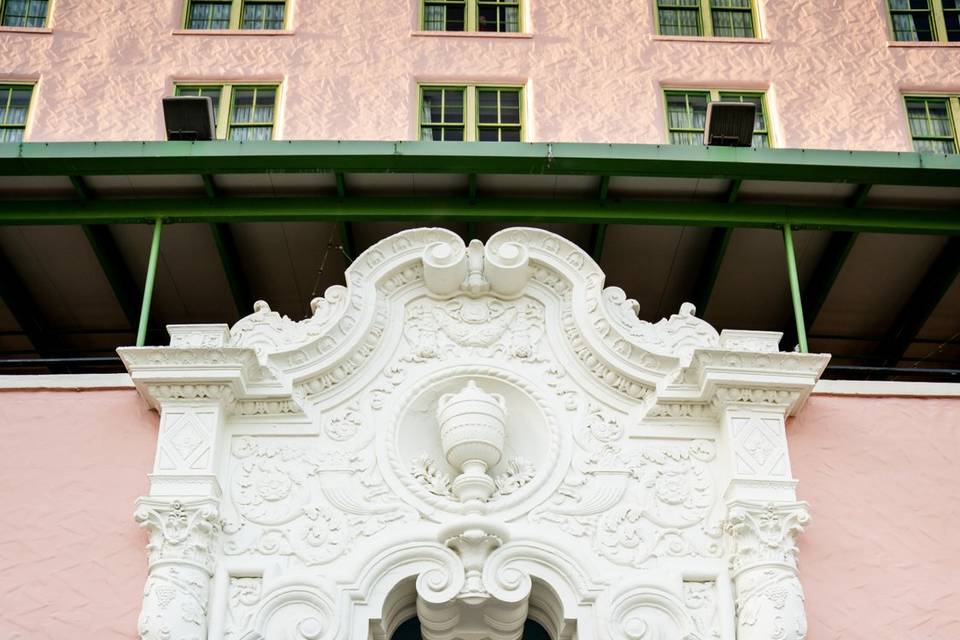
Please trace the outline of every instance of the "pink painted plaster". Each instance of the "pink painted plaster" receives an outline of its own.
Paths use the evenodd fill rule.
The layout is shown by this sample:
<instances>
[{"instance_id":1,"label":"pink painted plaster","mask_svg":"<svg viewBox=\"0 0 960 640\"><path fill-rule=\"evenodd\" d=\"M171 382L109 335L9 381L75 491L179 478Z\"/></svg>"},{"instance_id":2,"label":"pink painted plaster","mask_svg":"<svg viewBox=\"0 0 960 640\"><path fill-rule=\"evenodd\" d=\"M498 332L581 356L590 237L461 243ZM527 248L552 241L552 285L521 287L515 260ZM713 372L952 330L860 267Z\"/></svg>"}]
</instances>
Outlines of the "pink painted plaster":
<instances>
[{"instance_id":1,"label":"pink painted plaster","mask_svg":"<svg viewBox=\"0 0 960 640\"><path fill-rule=\"evenodd\" d=\"M145 535L132 519L135 498L148 492L147 474L152 467L158 422L134 389L110 391L0 391L0 438L4 453L0 473L0 638L6 640L131 640L137 637L136 626L146 574Z\"/></svg>"},{"instance_id":2,"label":"pink painted plaster","mask_svg":"<svg viewBox=\"0 0 960 640\"><path fill-rule=\"evenodd\" d=\"M800 539L800 564L810 626L809 640L952 639L960 637L960 556L956 542L960 524L955 460L960 459L960 399L866 398L814 395L788 429L794 475L800 480L799 497L810 502L814 519ZM134 391L0 391L0 438L7 453L0 470L0 638L7 640L133 640L146 572L145 537L132 520L133 501L148 491L147 478L155 451L157 420Z\"/></svg>"},{"instance_id":3,"label":"pink painted plaster","mask_svg":"<svg viewBox=\"0 0 960 640\"><path fill-rule=\"evenodd\" d=\"M912 150L901 96L904 90L960 92L959 49L950 46L890 47L885 0L758 0L765 39L753 42L656 37L652 0L611 0L604 2L529 0L527 26L532 38L418 35L418 0L314 2L290 0L292 35L182 34L183 0L132 2L58 0L52 3L51 33L0 32L0 79L36 79L39 83L26 139L33 141L163 139L160 101L176 81L283 81L279 139L414 139L418 82L465 82L524 83L527 88L527 140L538 141L665 143L663 87L741 88L767 91L776 147Z\"/></svg>"},{"instance_id":4,"label":"pink painted plaster","mask_svg":"<svg viewBox=\"0 0 960 640\"><path fill-rule=\"evenodd\" d=\"M843 397L815 395L787 428L793 473L799 480L798 495L810 503L813 520L800 539L800 576L806 595L810 640L874 640L887 639L948 640L960 638L960 510L957 463L960 458L960 399Z\"/></svg>"}]
</instances>

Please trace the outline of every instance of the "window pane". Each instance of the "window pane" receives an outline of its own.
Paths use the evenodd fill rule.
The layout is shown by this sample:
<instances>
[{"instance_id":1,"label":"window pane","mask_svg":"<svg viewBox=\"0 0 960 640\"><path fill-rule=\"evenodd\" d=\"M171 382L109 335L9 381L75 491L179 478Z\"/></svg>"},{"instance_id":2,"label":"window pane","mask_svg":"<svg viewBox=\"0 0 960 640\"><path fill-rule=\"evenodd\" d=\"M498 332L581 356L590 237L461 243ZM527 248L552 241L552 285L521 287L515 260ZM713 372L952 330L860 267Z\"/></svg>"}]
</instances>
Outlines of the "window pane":
<instances>
[{"instance_id":1,"label":"window pane","mask_svg":"<svg viewBox=\"0 0 960 640\"><path fill-rule=\"evenodd\" d=\"M960 0L942 0L944 9L944 19L946 30L946 39L949 41L960 41Z\"/></svg>"},{"instance_id":2,"label":"window pane","mask_svg":"<svg viewBox=\"0 0 960 640\"><path fill-rule=\"evenodd\" d=\"M888 0L891 11L891 19L893 26L895 41L933 41L934 35L932 26L933 22L928 0Z\"/></svg>"},{"instance_id":3,"label":"window pane","mask_svg":"<svg viewBox=\"0 0 960 640\"><path fill-rule=\"evenodd\" d=\"M4 26L31 27L43 27L45 23L48 5L47 0L8 0L3 7L3 15L0 23Z\"/></svg>"},{"instance_id":4,"label":"window pane","mask_svg":"<svg viewBox=\"0 0 960 640\"><path fill-rule=\"evenodd\" d=\"M479 130L478 135L478 141L499 141L499 132L497 128L484 128Z\"/></svg>"},{"instance_id":5,"label":"window pane","mask_svg":"<svg viewBox=\"0 0 960 640\"><path fill-rule=\"evenodd\" d=\"M189 29L225 29L229 28L230 9L230 3L216 2L192 2L190 6L187 27Z\"/></svg>"},{"instance_id":6,"label":"window pane","mask_svg":"<svg viewBox=\"0 0 960 640\"><path fill-rule=\"evenodd\" d=\"M0 128L0 143L20 143L23 139L23 128Z\"/></svg>"},{"instance_id":7,"label":"window pane","mask_svg":"<svg viewBox=\"0 0 960 640\"><path fill-rule=\"evenodd\" d=\"M264 29L279 30L284 28L284 15L285 7L284 3L269 3L247 2L243 4L243 16L241 24L241 29Z\"/></svg>"},{"instance_id":8,"label":"window pane","mask_svg":"<svg viewBox=\"0 0 960 640\"><path fill-rule=\"evenodd\" d=\"M445 92L445 99L443 109L443 118L445 122L463 122L463 92L459 90L449 90Z\"/></svg>"},{"instance_id":9,"label":"window pane","mask_svg":"<svg viewBox=\"0 0 960 640\"><path fill-rule=\"evenodd\" d=\"M718 37L741 37L750 38L754 37L752 13L749 11L738 11L718 10L714 9L712 13L712 19L714 31L714 35Z\"/></svg>"},{"instance_id":10,"label":"window pane","mask_svg":"<svg viewBox=\"0 0 960 640\"><path fill-rule=\"evenodd\" d=\"M515 128L504 128L500 130L501 132L501 141L508 141L519 142L521 139L520 130Z\"/></svg>"},{"instance_id":11,"label":"window pane","mask_svg":"<svg viewBox=\"0 0 960 640\"><path fill-rule=\"evenodd\" d=\"M232 122L250 122L252 118L254 95L254 90L250 89L239 89L234 92L234 104L232 118Z\"/></svg>"},{"instance_id":12,"label":"window pane","mask_svg":"<svg viewBox=\"0 0 960 640\"><path fill-rule=\"evenodd\" d=\"M494 32L519 32L519 0L478 0L478 30Z\"/></svg>"},{"instance_id":13,"label":"window pane","mask_svg":"<svg viewBox=\"0 0 960 640\"><path fill-rule=\"evenodd\" d=\"M272 137L272 127L253 127L246 126L242 127L231 127L229 139L237 141L269 141Z\"/></svg>"},{"instance_id":14,"label":"window pane","mask_svg":"<svg viewBox=\"0 0 960 640\"><path fill-rule=\"evenodd\" d=\"M424 7L424 29L428 31L465 31L465 3L453 1L454 2L425 2Z\"/></svg>"},{"instance_id":15,"label":"window pane","mask_svg":"<svg viewBox=\"0 0 960 640\"><path fill-rule=\"evenodd\" d=\"M500 122L506 124L520 124L520 97L518 92L508 91L500 92Z\"/></svg>"},{"instance_id":16,"label":"window pane","mask_svg":"<svg viewBox=\"0 0 960 640\"><path fill-rule=\"evenodd\" d=\"M497 91L478 91L478 114L480 123L498 123L497 95Z\"/></svg>"}]
</instances>

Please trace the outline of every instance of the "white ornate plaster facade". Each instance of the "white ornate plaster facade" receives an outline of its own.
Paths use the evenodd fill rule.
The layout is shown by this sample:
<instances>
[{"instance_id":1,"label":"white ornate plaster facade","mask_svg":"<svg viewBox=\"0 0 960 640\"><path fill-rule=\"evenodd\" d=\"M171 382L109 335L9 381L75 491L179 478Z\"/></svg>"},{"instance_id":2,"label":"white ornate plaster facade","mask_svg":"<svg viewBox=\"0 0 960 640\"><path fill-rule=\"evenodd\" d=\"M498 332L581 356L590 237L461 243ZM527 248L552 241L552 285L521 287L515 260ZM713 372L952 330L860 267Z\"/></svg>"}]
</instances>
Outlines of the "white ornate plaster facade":
<instances>
[{"instance_id":1,"label":"white ornate plaster facade","mask_svg":"<svg viewBox=\"0 0 960 640\"><path fill-rule=\"evenodd\" d=\"M149 573L140 620L140 637L149 640L384 640L415 614L428 640L506 640L518 638L525 618L537 620L556 640L800 640L806 636L802 589L797 578L794 539L810 517L796 499L784 429L785 417L799 410L826 364L827 356L777 352L778 334L728 331L720 333L694 316L692 306L656 324L642 322L622 290L604 287L604 273L580 248L549 232L517 227L465 247L459 237L443 229L415 229L385 239L361 255L346 272L348 287L333 287L312 303L313 317L298 323L277 315L264 303L230 329L223 325L172 326L170 347L120 349L137 389L162 415L150 495L140 500L135 517L149 532Z\"/></svg>"}]
</instances>

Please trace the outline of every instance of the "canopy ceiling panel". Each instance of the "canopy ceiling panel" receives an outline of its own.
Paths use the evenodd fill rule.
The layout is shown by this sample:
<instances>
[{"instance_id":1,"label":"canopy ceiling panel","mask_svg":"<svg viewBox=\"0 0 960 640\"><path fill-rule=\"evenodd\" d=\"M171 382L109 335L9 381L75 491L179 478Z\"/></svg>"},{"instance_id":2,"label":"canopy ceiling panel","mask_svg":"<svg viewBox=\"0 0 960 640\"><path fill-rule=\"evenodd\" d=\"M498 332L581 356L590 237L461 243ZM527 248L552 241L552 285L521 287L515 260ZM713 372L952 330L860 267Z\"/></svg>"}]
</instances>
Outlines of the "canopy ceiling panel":
<instances>
[{"instance_id":1,"label":"canopy ceiling panel","mask_svg":"<svg viewBox=\"0 0 960 640\"><path fill-rule=\"evenodd\" d=\"M737 229L731 236L723 263L720 269L712 300L704 318L716 327L756 330L782 330L790 325L793 318L783 236L780 231L760 229ZM813 231L795 231L793 237L799 279L802 287L808 280L828 240L829 233ZM780 345L784 350L793 345Z\"/></svg>"},{"instance_id":2,"label":"canopy ceiling panel","mask_svg":"<svg viewBox=\"0 0 960 640\"><path fill-rule=\"evenodd\" d=\"M831 335L884 336L942 248L946 240L943 236L907 235L862 233L857 238L812 328L813 333Z\"/></svg>"},{"instance_id":3,"label":"canopy ceiling panel","mask_svg":"<svg viewBox=\"0 0 960 640\"><path fill-rule=\"evenodd\" d=\"M132 174L130 175L88 175L82 177L82 182L92 195L106 197L121 197L126 198L139 197L198 196L204 194L202 178L196 174L175 175L142 175Z\"/></svg>"},{"instance_id":4,"label":"canopy ceiling panel","mask_svg":"<svg viewBox=\"0 0 960 640\"><path fill-rule=\"evenodd\" d=\"M665 177L624 176L612 176L609 182L609 197L670 199L689 200L716 200L726 193L730 185L730 181L725 179L675 178Z\"/></svg>"},{"instance_id":5,"label":"canopy ceiling panel","mask_svg":"<svg viewBox=\"0 0 960 640\"><path fill-rule=\"evenodd\" d=\"M919 332L917 337L927 339L941 341L954 341L960 343L960 277L957 276Z\"/></svg>"},{"instance_id":6,"label":"canopy ceiling panel","mask_svg":"<svg viewBox=\"0 0 960 640\"><path fill-rule=\"evenodd\" d=\"M580 197L586 197L597 196L600 191L600 179L595 176L587 176L568 175L564 176L544 175L485 174L477 175L477 192L481 195L494 194L500 196Z\"/></svg>"},{"instance_id":7,"label":"canopy ceiling panel","mask_svg":"<svg viewBox=\"0 0 960 640\"><path fill-rule=\"evenodd\" d=\"M342 284L347 261L341 249L339 229L336 223L294 222L290 223L238 223L229 225L235 240L244 275L249 284L250 294L253 300L262 299L267 301L273 310L300 320L309 314L309 301L333 284ZM232 305L225 315L232 320L235 316Z\"/></svg>"},{"instance_id":8,"label":"canopy ceiling panel","mask_svg":"<svg viewBox=\"0 0 960 640\"><path fill-rule=\"evenodd\" d=\"M126 326L127 321L81 226L34 226L0 227L0 248L17 274L40 313L44 329L100 328Z\"/></svg>"},{"instance_id":9,"label":"canopy ceiling panel","mask_svg":"<svg viewBox=\"0 0 960 640\"><path fill-rule=\"evenodd\" d=\"M960 343L929 343L912 343L897 366L911 368L949 368L958 369L957 362L960 358Z\"/></svg>"},{"instance_id":10,"label":"canopy ceiling panel","mask_svg":"<svg viewBox=\"0 0 960 640\"><path fill-rule=\"evenodd\" d=\"M891 207L908 206L912 207L956 209L960 208L960 187L921 187L906 185L874 185L864 203L868 206Z\"/></svg>"},{"instance_id":11,"label":"canopy ceiling panel","mask_svg":"<svg viewBox=\"0 0 960 640\"><path fill-rule=\"evenodd\" d=\"M344 175L346 195L396 195L400 196L433 195L465 195L468 187L468 175L451 174L376 173L351 173Z\"/></svg>"},{"instance_id":12,"label":"canopy ceiling panel","mask_svg":"<svg viewBox=\"0 0 960 640\"><path fill-rule=\"evenodd\" d=\"M505 228L518 226L544 229L562 236L574 243L585 250L589 251L592 229L591 225L568 223L551 223L521 222L513 224L497 223L492 223L477 221L474 228L474 236L484 242L493 234Z\"/></svg>"},{"instance_id":13,"label":"canopy ceiling panel","mask_svg":"<svg viewBox=\"0 0 960 640\"><path fill-rule=\"evenodd\" d=\"M30 198L34 197L53 198L63 197L68 198L75 197L76 193L75 189L67 176L0 176L0 198L6 197L13 198Z\"/></svg>"},{"instance_id":14,"label":"canopy ceiling panel","mask_svg":"<svg viewBox=\"0 0 960 640\"><path fill-rule=\"evenodd\" d=\"M601 265L605 272L607 286L617 286L625 290L628 296L637 300L640 306L639 316L644 320L655 321L677 312L683 302L693 300L692 296L712 232L710 228L662 226L610 225L607 229ZM697 316L704 311L698 308Z\"/></svg>"},{"instance_id":15,"label":"canopy ceiling panel","mask_svg":"<svg viewBox=\"0 0 960 640\"><path fill-rule=\"evenodd\" d=\"M772 180L749 180L743 182L738 193L738 200L745 202L789 202L841 204L853 195L858 185L838 183L804 182L792 182Z\"/></svg>"},{"instance_id":16,"label":"canopy ceiling panel","mask_svg":"<svg viewBox=\"0 0 960 640\"><path fill-rule=\"evenodd\" d=\"M230 295L230 291L209 224L176 224L163 227L157 271L152 318L160 326L171 323L222 322L232 316L234 305ZM148 225L115 225L111 229L134 279L141 291L145 280L153 227Z\"/></svg>"},{"instance_id":17,"label":"canopy ceiling panel","mask_svg":"<svg viewBox=\"0 0 960 640\"><path fill-rule=\"evenodd\" d=\"M466 236L468 228L467 223L449 223L426 220L422 222L413 222L409 223L381 221L350 225L356 254L358 255L377 242L402 230L427 226L440 227L450 230L462 237Z\"/></svg>"}]
</instances>

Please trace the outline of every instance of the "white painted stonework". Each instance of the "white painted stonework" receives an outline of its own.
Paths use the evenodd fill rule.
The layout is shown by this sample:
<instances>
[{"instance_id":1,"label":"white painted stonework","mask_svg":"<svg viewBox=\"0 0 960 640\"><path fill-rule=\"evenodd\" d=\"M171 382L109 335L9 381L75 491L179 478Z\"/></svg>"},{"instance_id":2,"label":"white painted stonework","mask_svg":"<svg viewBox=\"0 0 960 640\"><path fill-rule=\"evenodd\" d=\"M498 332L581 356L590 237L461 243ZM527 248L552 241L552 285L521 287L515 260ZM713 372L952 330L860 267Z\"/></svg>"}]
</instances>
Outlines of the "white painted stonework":
<instances>
[{"instance_id":1,"label":"white painted stonework","mask_svg":"<svg viewBox=\"0 0 960 640\"><path fill-rule=\"evenodd\" d=\"M795 538L809 518L804 504L796 502L784 427L785 417L799 410L828 361L826 356L777 352L778 333L717 331L694 316L691 305L655 324L639 321L635 304L619 288L604 288L604 274L582 249L547 231L517 227L466 247L457 236L440 228L405 231L370 247L346 272L347 287L333 287L312 303L313 317L299 323L277 315L264 303L230 329L223 325L170 326L170 347L121 349L121 355L140 393L162 414L150 495L139 501L135 518L148 530L150 568L138 630L145 640L385 640L406 619L418 615L427 640L509 640L519 638L526 617L539 622L555 640L799 640L806 637L802 590L796 575Z\"/></svg>"}]
</instances>

